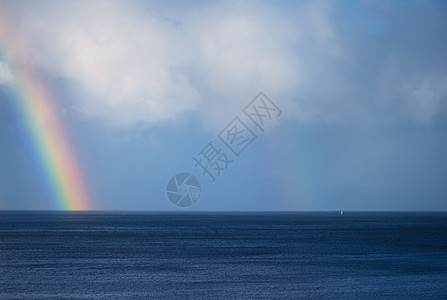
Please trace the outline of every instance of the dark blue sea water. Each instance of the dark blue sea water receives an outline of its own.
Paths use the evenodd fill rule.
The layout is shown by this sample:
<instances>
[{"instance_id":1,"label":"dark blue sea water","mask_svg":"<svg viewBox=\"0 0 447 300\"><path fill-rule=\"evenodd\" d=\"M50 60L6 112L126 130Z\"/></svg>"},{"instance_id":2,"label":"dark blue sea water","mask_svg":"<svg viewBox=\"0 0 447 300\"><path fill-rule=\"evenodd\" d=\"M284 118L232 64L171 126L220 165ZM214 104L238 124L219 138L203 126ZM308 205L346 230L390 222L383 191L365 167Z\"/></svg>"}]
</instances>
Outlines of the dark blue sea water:
<instances>
[{"instance_id":1,"label":"dark blue sea water","mask_svg":"<svg viewBox=\"0 0 447 300\"><path fill-rule=\"evenodd\" d=\"M232 299L275 298L294 299L298 298L399 299L447 299L447 213L373 213L347 212L342 216L335 212L317 213L130 213L104 212L0 212L0 299L135 299L153 298Z\"/></svg>"}]
</instances>

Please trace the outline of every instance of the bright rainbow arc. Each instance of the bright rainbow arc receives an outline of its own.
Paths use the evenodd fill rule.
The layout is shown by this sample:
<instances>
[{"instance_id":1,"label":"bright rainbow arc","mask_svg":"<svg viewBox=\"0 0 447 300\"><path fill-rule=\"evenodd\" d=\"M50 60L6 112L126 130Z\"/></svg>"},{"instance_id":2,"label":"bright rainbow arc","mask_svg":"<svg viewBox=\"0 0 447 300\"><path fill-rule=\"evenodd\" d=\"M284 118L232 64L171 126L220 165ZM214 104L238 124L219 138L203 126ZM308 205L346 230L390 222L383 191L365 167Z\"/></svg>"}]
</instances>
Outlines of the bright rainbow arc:
<instances>
[{"instance_id":1,"label":"bright rainbow arc","mask_svg":"<svg viewBox=\"0 0 447 300\"><path fill-rule=\"evenodd\" d=\"M29 137L32 141L32 147L31 151L36 152L40 166L50 187L52 195L60 209L67 210L88 210L92 207L80 169L68 140L62 123L49 90L29 66L24 66L17 61L18 47L14 47L14 36L11 24L5 5L0 4L0 47L10 68L14 70L15 78L14 84L16 99L16 107L27 120L27 131L31 133Z\"/></svg>"}]
</instances>

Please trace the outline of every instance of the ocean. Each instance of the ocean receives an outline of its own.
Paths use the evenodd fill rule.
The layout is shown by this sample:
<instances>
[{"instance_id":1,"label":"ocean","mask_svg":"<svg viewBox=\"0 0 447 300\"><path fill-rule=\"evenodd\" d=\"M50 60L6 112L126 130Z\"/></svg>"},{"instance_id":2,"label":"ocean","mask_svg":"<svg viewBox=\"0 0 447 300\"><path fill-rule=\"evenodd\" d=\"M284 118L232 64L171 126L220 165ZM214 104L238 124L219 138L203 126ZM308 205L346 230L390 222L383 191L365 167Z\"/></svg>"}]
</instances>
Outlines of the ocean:
<instances>
[{"instance_id":1,"label":"ocean","mask_svg":"<svg viewBox=\"0 0 447 300\"><path fill-rule=\"evenodd\" d=\"M342 216L337 212L255 213L187 213L97 212L48 212L2 211L0 215L0 299L249 299L327 299L447 299L447 213L425 212L345 212Z\"/></svg>"}]
</instances>

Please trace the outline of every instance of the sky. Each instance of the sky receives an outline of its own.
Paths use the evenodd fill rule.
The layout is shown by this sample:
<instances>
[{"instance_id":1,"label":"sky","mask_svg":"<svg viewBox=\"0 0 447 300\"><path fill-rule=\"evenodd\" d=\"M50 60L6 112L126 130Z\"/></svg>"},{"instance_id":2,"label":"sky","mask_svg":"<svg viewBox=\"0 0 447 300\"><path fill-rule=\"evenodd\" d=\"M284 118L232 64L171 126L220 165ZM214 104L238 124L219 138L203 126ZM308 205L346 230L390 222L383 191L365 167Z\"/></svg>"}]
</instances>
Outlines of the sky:
<instances>
[{"instance_id":1,"label":"sky","mask_svg":"<svg viewBox=\"0 0 447 300\"><path fill-rule=\"evenodd\" d=\"M59 209L204 211L387 210L447 210L447 4L443 1L61 1L16 1L0 0L0 209ZM166 193L167 183L178 173L188 173L200 181L200 195L191 206L181 208L171 203ZM209 157L211 146L220 154L203 169L194 159ZM242 151L231 152L231 145Z\"/></svg>"}]
</instances>

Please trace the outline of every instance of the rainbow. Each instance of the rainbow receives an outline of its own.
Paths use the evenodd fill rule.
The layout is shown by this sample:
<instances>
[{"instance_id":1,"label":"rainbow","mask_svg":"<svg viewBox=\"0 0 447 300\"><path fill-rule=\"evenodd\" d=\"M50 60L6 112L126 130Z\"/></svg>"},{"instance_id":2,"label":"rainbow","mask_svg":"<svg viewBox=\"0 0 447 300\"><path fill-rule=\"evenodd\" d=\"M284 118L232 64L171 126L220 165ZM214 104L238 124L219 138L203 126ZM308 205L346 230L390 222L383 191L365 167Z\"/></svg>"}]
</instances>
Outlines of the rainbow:
<instances>
[{"instance_id":1,"label":"rainbow","mask_svg":"<svg viewBox=\"0 0 447 300\"><path fill-rule=\"evenodd\" d=\"M52 209L55 205L58 209L67 210L90 210L92 206L80 168L68 139L55 100L45 82L29 64L23 63L19 57L22 49L18 45L12 22L7 19L12 18L6 6L0 2L0 59L6 62L16 76L12 87L14 91L14 109L26 120L27 144L30 152L33 165L37 166L36 174L40 176L39 180L45 184L52 200Z\"/></svg>"}]
</instances>

